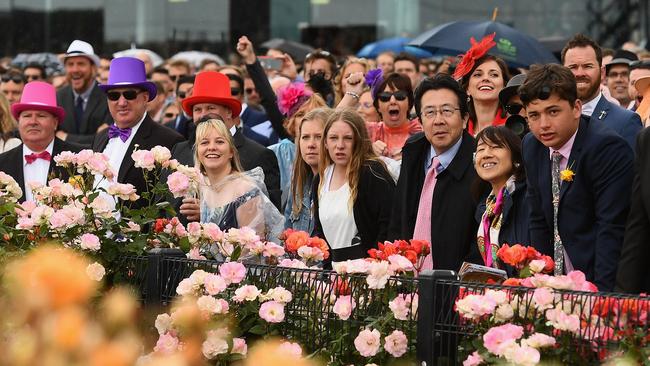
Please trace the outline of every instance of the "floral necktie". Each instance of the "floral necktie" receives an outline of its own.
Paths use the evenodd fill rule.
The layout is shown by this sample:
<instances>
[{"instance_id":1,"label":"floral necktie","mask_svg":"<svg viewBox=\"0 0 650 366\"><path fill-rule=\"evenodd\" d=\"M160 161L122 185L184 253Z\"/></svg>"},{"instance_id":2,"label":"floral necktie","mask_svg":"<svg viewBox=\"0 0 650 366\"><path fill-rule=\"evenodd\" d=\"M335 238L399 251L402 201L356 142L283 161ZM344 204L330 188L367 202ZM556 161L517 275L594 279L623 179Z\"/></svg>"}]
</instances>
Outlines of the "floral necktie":
<instances>
[{"instance_id":1,"label":"floral necktie","mask_svg":"<svg viewBox=\"0 0 650 366\"><path fill-rule=\"evenodd\" d=\"M560 195L560 186L561 182L560 177L560 163L563 156L557 151L552 152L552 184L553 206L554 237L554 261L555 265L554 270L554 275L558 276L563 274L564 266L564 248L559 234L558 225L558 211Z\"/></svg>"}]
</instances>

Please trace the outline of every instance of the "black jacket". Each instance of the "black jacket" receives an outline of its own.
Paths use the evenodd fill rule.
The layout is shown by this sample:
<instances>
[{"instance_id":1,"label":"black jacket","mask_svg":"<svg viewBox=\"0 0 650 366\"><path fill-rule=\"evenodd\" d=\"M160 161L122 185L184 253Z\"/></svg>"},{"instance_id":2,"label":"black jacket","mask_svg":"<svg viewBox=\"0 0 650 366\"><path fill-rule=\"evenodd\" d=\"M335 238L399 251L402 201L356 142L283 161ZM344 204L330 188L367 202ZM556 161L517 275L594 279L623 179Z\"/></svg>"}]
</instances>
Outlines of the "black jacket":
<instances>
[{"instance_id":1,"label":"black jacket","mask_svg":"<svg viewBox=\"0 0 650 366\"><path fill-rule=\"evenodd\" d=\"M463 261L467 260L471 249L476 242L477 224L474 218L477 203L470 193L470 187L477 176L473 164L473 153L475 149L475 141L467 132L463 132L460 148L448 167L438 174L433 196L431 221L433 268L458 271ZM422 132L409 138L403 148L402 165L396 191L389 231L389 240L408 239L413 237L419 202L425 178L425 164L431 145Z\"/></svg>"},{"instance_id":2,"label":"black jacket","mask_svg":"<svg viewBox=\"0 0 650 366\"><path fill-rule=\"evenodd\" d=\"M377 247L377 243L387 241L387 229L390 218L395 187L392 177L382 163L370 160L365 162L360 171L357 197L353 205L353 214L358 233L360 244L352 247L333 250L330 257L332 261L341 261L368 257L367 250ZM320 237L328 241L323 232L319 216L318 189L320 178L318 177L314 181L315 187L312 191L314 206L314 218L315 222L313 235Z\"/></svg>"},{"instance_id":3,"label":"black jacket","mask_svg":"<svg viewBox=\"0 0 650 366\"><path fill-rule=\"evenodd\" d=\"M156 146L164 146L171 150L179 142L183 141L183 137L173 130L163 126L155 122L147 115L138 129L129 146L119 169L117 176L117 182L122 183L128 183L133 184L140 196L147 188L144 178L143 170L135 167L131 155L136 144L140 150L149 150ZM108 128L98 134L93 144L93 151L102 152L108 143ZM142 208L145 204L144 198L140 198L139 200L131 204L131 208ZM116 166L112 169L118 169Z\"/></svg>"},{"instance_id":4,"label":"black jacket","mask_svg":"<svg viewBox=\"0 0 650 366\"><path fill-rule=\"evenodd\" d=\"M19 200L19 202L24 202L26 186L25 188L23 165L24 167L23 148L22 144L1 154L0 155L0 170L13 177L19 185L23 191L23 195ZM53 177L57 177L65 181L69 178L67 171L63 168L55 165L54 157L64 151L70 151L76 153L82 150L82 146L61 140L55 137L48 175L48 180Z\"/></svg>"},{"instance_id":5,"label":"black jacket","mask_svg":"<svg viewBox=\"0 0 650 366\"><path fill-rule=\"evenodd\" d=\"M71 86L65 87L57 91L57 104L65 109L65 117L60 125L60 129L68 133L66 140L70 142L77 143L89 148L94 140L97 130L102 124L106 124L111 125L113 121L108 109L106 94L95 84L92 90L84 110L82 123L78 126L75 120L75 104L74 95Z\"/></svg>"}]
</instances>

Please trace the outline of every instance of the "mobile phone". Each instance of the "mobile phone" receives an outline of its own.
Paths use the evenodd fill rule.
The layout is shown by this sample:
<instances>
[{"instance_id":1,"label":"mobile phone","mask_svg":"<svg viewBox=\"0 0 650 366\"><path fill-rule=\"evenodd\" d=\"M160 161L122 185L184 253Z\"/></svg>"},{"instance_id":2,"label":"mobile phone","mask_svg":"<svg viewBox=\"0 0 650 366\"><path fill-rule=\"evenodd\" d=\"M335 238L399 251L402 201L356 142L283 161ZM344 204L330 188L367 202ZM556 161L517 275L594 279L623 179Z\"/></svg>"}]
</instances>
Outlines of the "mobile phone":
<instances>
[{"instance_id":1,"label":"mobile phone","mask_svg":"<svg viewBox=\"0 0 650 366\"><path fill-rule=\"evenodd\" d=\"M279 71L283 68L282 67L283 60L268 56L259 56L258 58L263 68L270 70L274 70Z\"/></svg>"}]
</instances>

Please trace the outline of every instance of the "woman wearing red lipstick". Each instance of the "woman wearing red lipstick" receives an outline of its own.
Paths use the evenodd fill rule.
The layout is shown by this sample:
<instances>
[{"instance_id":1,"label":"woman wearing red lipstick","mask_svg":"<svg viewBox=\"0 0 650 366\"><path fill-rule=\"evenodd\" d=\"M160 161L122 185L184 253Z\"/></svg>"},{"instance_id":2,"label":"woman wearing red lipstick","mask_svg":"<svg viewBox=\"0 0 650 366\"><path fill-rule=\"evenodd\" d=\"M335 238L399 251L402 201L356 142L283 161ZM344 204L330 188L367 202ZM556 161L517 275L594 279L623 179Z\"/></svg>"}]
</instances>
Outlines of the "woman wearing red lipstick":
<instances>
[{"instance_id":1,"label":"woman wearing red lipstick","mask_svg":"<svg viewBox=\"0 0 650 366\"><path fill-rule=\"evenodd\" d=\"M506 114L498 99L499 92L505 87L510 76L506 63L499 58L486 53L496 44L493 40L494 34L484 37L478 44L472 39L473 45L463 57L456 69L453 76L467 93L469 97L469 118L467 129L472 136L476 136L481 130L488 126L497 126L505 124Z\"/></svg>"},{"instance_id":2,"label":"woman wearing red lipstick","mask_svg":"<svg viewBox=\"0 0 650 366\"><path fill-rule=\"evenodd\" d=\"M326 122L320 147L319 176L316 184L317 188L314 201L315 224L314 233L327 241L331 249L331 260L335 262L366 257L368 250L387 239L387 229L390 217L395 184L385 165L373 151L363 119L354 110L340 110L331 115Z\"/></svg>"}]
</instances>

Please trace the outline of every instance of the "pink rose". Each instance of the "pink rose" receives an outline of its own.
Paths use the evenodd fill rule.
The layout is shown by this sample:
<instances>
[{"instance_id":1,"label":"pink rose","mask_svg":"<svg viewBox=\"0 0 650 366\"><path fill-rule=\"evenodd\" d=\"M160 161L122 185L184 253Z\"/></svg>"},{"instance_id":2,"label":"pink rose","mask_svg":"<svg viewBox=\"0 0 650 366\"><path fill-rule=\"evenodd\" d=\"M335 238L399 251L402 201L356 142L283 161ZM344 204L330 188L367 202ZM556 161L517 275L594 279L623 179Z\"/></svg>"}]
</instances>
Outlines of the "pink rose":
<instances>
[{"instance_id":1,"label":"pink rose","mask_svg":"<svg viewBox=\"0 0 650 366\"><path fill-rule=\"evenodd\" d=\"M384 347L386 351L394 357L399 358L407 352L408 344L408 340L406 336L403 332L398 330L394 330L391 334L385 337L385 343Z\"/></svg>"},{"instance_id":2,"label":"pink rose","mask_svg":"<svg viewBox=\"0 0 650 366\"><path fill-rule=\"evenodd\" d=\"M202 230L201 224L198 222L189 222L187 226L187 230L190 236L194 237L198 239L201 236Z\"/></svg>"},{"instance_id":3,"label":"pink rose","mask_svg":"<svg viewBox=\"0 0 650 366\"><path fill-rule=\"evenodd\" d=\"M200 254L200 252L199 248L195 247L190 249L186 256L187 256L187 258L195 260L206 260L208 259L204 256Z\"/></svg>"},{"instance_id":4,"label":"pink rose","mask_svg":"<svg viewBox=\"0 0 650 366\"><path fill-rule=\"evenodd\" d=\"M266 257L279 257L285 254L285 251L283 247L272 242L266 242L265 244L264 242L264 247L263 256Z\"/></svg>"},{"instance_id":5,"label":"pink rose","mask_svg":"<svg viewBox=\"0 0 650 366\"><path fill-rule=\"evenodd\" d=\"M540 360L540 354L538 350L532 347L515 345L508 349L504 355L507 360L517 365L537 365Z\"/></svg>"},{"instance_id":6,"label":"pink rose","mask_svg":"<svg viewBox=\"0 0 650 366\"><path fill-rule=\"evenodd\" d=\"M228 344L223 335L218 332L210 331L207 338L202 345L202 352L204 356L208 359L212 359L216 357L221 354L224 354L228 352Z\"/></svg>"},{"instance_id":7,"label":"pink rose","mask_svg":"<svg viewBox=\"0 0 650 366\"><path fill-rule=\"evenodd\" d=\"M209 240L213 242L221 241L223 238L223 234L217 224L213 223L204 223L203 225L202 223L203 229L203 236L207 238Z\"/></svg>"},{"instance_id":8,"label":"pink rose","mask_svg":"<svg viewBox=\"0 0 650 366\"><path fill-rule=\"evenodd\" d=\"M186 278L182 280L181 281L177 287L176 292L179 295L183 296L192 294L195 290L194 283L191 279L187 278Z\"/></svg>"},{"instance_id":9,"label":"pink rose","mask_svg":"<svg viewBox=\"0 0 650 366\"><path fill-rule=\"evenodd\" d=\"M124 232L140 232L141 228L140 225L137 224L131 221L128 221L127 224L127 228L124 229Z\"/></svg>"},{"instance_id":10,"label":"pink rose","mask_svg":"<svg viewBox=\"0 0 650 366\"><path fill-rule=\"evenodd\" d=\"M139 168L149 171L153 170L155 167L155 160L154 156L152 152L148 150L137 150L132 153L131 157L134 161L134 167Z\"/></svg>"},{"instance_id":11,"label":"pink rose","mask_svg":"<svg viewBox=\"0 0 650 366\"><path fill-rule=\"evenodd\" d=\"M64 167L68 167L69 166L75 162L75 154L70 151L63 151L57 155L53 158L55 162L58 166Z\"/></svg>"},{"instance_id":12,"label":"pink rose","mask_svg":"<svg viewBox=\"0 0 650 366\"><path fill-rule=\"evenodd\" d=\"M231 352L233 354L240 354L245 356L247 353L247 346L246 341L242 338L233 338L233 341L232 339L233 344Z\"/></svg>"},{"instance_id":13,"label":"pink rose","mask_svg":"<svg viewBox=\"0 0 650 366\"><path fill-rule=\"evenodd\" d=\"M165 313L158 315L155 321L155 327L159 333L159 335L166 334L171 327L172 325L172 320L169 314Z\"/></svg>"},{"instance_id":14,"label":"pink rose","mask_svg":"<svg viewBox=\"0 0 650 366\"><path fill-rule=\"evenodd\" d=\"M389 302L389 307L393 313L395 319L402 320L408 320L409 312L411 304L409 300L407 302L406 295L402 294L398 294L396 298Z\"/></svg>"},{"instance_id":15,"label":"pink rose","mask_svg":"<svg viewBox=\"0 0 650 366\"><path fill-rule=\"evenodd\" d=\"M80 238L80 247L83 249L93 251L97 251L101 248L101 244L99 238L95 235L94 234L86 233L87 234L83 234Z\"/></svg>"},{"instance_id":16,"label":"pink rose","mask_svg":"<svg viewBox=\"0 0 650 366\"><path fill-rule=\"evenodd\" d=\"M390 272L389 268L390 264L386 261L379 262L370 262L368 269L368 276L366 277L366 281L370 289L383 289L386 285L392 273Z\"/></svg>"},{"instance_id":17,"label":"pink rose","mask_svg":"<svg viewBox=\"0 0 650 366\"><path fill-rule=\"evenodd\" d=\"M525 339L521 341L522 346L526 346L538 349L546 347L554 346L556 342L555 338L542 333L534 333L534 334Z\"/></svg>"},{"instance_id":18,"label":"pink rose","mask_svg":"<svg viewBox=\"0 0 650 366\"><path fill-rule=\"evenodd\" d=\"M282 259L278 265L278 266L282 267L295 268L307 268L307 265L303 262L299 260L295 259L288 259L284 258L286 259Z\"/></svg>"},{"instance_id":19,"label":"pink rose","mask_svg":"<svg viewBox=\"0 0 650 366\"><path fill-rule=\"evenodd\" d=\"M242 263L236 262L228 262L223 264L219 268L219 272L221 276L226 282L228 284L237 284L241 282L245 278L246 274L246 269Z\"/></svg>"},{"instance_id":20,"label":"pink rose","mask_svg":"<svg viewBox=\"0 0 650 366\"><path fill-rule=\"evenodd\" d=\"M171 193L172 193L175 198L182 197L186 196L190 187L190 181L188 177L182 173L177 171L170 174L167 181L167 184Z\"/></svg>"},{"instance_id":21,"label":"pink rose","mask_svg":"<svg viewBox=\"0 0 650 366\"><path fill-rule=\"evenodd\" d=\"M60 210L56 212L55 212L50 219L50 227L54 229L62 228L66 228L71 224L71 220L65 214L65 213Z\"/></svg>"},{"instance_id":22,"label":"pink rose","mask_svg":"<svg viewBox=\"0 0 650 366\"><path fill-rule=\"evenodd\" d=\"M286 341L281 344L278 348L281 352L281 353L288 354L297 358L300 358L302 355L302 350L299 344L291 342Z\"/></svg>"},{"instance_id":23,"label":"pink rose","mask_svg":"<svg viewBox=\"0 0 650 366\"><path fill-rule=\"evenodd\" d=\"M497 303L491 298L482 295L470 294L463 298L456 301L456 308L460 315L465 318L475 320L485 315L490 315L494 313Z\"/></svg>"},{"instance_id":24,"label":"pink rose","mask_svg":"<svg viewBox=\"0 0 650 366\"><path fill-rule=\"evenodd\" d=\"M102 280L105 274L105 269L99 262L95 262L87 266L86 270L86 274L93 280L98 282Z\"/></svg>"},{"instance_id":25,"label":"pink rose","mask_svg":"<svg viewBox=\"0 0 650 366\"><path fill-rule=\"evenodd\" d=\"M273 300L283 304L286 304L292 301L293 297L292 293L284 288L284 287L279 286L277 287L272 289L267 292L266 297Z\"/></svg>"},{"instance_id":26,"label":"pink rose","mask_svg":"<svg viewBox=\"0 0 650 366\"><path fill-rule=\"evenodd\" d=\"M324 254L319 248L311 247L305 245L299 248L298 247L297 253L300 257L307 261L322 261L324 258Z\"/></svg>"},{"instance_id":27,"label":"pink rose","mask_svg":"<svg viewBox=\"0 0 650 366\"><path fill-rule=\"evenodd\" d=\"M344 296L339 296L336 301L334 305L333 310L338 316L342 320L346 320L350 317L352 310L356 307L356 303L353 298L349 294Z\"/></svg>"},{"instance_id":28,"label":"pink rose","mask_svg":"<svg viewBox=\"0 0 650 366\"><path fill-rule=\"evenodd\" d=\"M547 325L552 325L555 329L568 331L576 333L579 331L580 325L580 321L578 316L573 314L566 314L561 308L559 304L556 308L552 309L546 311L546 317L548 320Z\"/></svg>"},{"instance_id":29,"label":"pink rose","mask_svg":"<svg viewBox=\"0 0 650 366\"><path fill-rule=\"evenodd\" d=\"M74 158L77 165L80 166L85 164L91 159L94 154L94 152L90 149L85 149L76 154L75 158Z\"/></svg>"},{"instance_id":30,"label":"pink rose","mask_svg":"<svg viewBox=\"0 0 650 366\"><path fill-rule=\"evenodd\" d=\"M151 152L154 158L155 162L161 165L164 163L168 163L171 158L171 154L170 150L166 147L157 145L159 146L152 147Z\"/></svg>"},{"instance_id":31,"label":"pink rose","mask_svg":"<svg viewBox=\"0 0 650 366\"><path fill-rule=\"evenodd\" d=\"M390 263L390 270L394 272L410 272L415 269L412 262L404 256L396 254L388 256L388 260Z\"/></svg>"},{"instance_id":32,"label":"pink rose","mask_svg":"<svg viewBox=\"0 0 650 366\"><path fill-rule=\"evenodd\" d=\"M381 335L379 331L375 329L373 330L367 329L363 329L354 340L354 344L357 351L364 357L371 357L377 354L380 347L380 339Z\"/></svg>"},{"instance_id":33,"label":"pink rose","mask_svg":"<svg viewBox=\"0 0 650 366\"><path fill-rule=\"evenodd\" d=\"M516 344L516 340L522 337L523 333L523 327L511 324L505 324L503 325L490 328L483 336L484 345L488 351L498 356L502 356L507 348Z\"/></svg>"},{"instance_id":34,"label":"pink rose","mask_svg":"<svg viewBox=\"0 0 650 366\"><path fill-rule=\"evenodd\" d=\"M259 311L259 316L266 321L270 323L279 323L283 321L285 317L284 306L283 304L275 301L269 301L262 304Z\"/></svg>"},{"instance_id":35,"label":"pink rose","mask_svg":"<svg viewBox=\"0 0 650 366\"><path fill-rule=\"evenodd\" d=\"M252 285L245 285L235 290L235 296L233 296L233 300L237 302L250 301L255 301L261 293L261 292L256 286Z\"/></svg>"},{"instance_id":36,"label":"pink rose","mask_svg":"<svg viewBox=\"0 0 650 366\"><path fill-rule=\"evenodd\" d=\"M164 355L170 355L174 353L178 350L179 343L179 339L169 333L166 333L162 335L161 334L154 348L154 352L160 353Z\"/></svg>"},{"instance_id":37,"label":"pink rose","mask_svg":"<svg viewBox=\"0 0 650 366\"><path fill-rule=\"evenodd\" d=\"M463 366L477 366L483 363L483 359L477 351L475 351L470 355L469 355L467 359L463 362Z\"/></svg>"},{"instance_id":38,"label":"pink rose","mask_svg":"<svg viewBox=\"0 0 650 366\"><path fill-rule=\"evenodd\" d=\"M35 225L35 224L34 220L29 217L19 217L17 220L17 228L20 229L24 230L28 230L32 229Z\"/></svg>"},{"instance_id":39,"label":"pink rose","mask_svg":"<svg viewBox=\"0 0 650 366\"><path fill-rule=\"evenodd\" d=\"M22 217L30 215L32 211L36 208L36 202L32 201L25 201L15 208L17 214Z\"/></svg>"},{"instance_id":40,"label":"pink rose","mask_svg":"<svg viewBox=\"0 0 650 366\"><path fill-rule=\"evenodd\" d=\"M543 288L538 288L534 291L533 295L533 299L535 302L535 307L540 310L548 309L553 307L553 302L555 297L552 291L545 287L541 287Z\"/></svg>"},{"instance_id":41,"label":"pink rose","mask_svg":"<svg viewBox=\"0 0 650 366\"><path fill-rule=\"evenodd\" d=\"M227 288L227 284L225 280L221 276L210 273L210 274L206 275L204 279L204 285L206 292L210 295L217 295L223 291Z\"/></svg>"}]
</instances>

